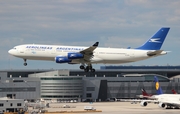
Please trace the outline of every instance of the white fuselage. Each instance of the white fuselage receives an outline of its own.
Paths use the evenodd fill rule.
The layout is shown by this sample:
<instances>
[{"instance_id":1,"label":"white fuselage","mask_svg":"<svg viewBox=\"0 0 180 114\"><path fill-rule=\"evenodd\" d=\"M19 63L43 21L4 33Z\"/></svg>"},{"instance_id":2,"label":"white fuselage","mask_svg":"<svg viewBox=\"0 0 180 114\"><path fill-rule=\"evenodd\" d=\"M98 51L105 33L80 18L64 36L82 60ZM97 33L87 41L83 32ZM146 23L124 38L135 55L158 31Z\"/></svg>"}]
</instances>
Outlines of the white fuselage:
<instances>
[{"instance_id":1,"label":"white fuselage","mask_svg":"<svg viewBox=\"0 0 180 114\"><path fill-rule=\"evenodd\" d=\"M28 44L25 45L22 45L16 46L8 52L14 56L25 59L36 60L43 60L54 61L56 56L67 56L68 53L73 52L77 52L77 53L89 47L68 46L49 45ZM112 48L102 48L98 47L93 51L93 55L91 59L90 58L90 63L95 63L114 64L119 64L124 63L133 62L150 58L155 56L167 54L164 51L158 55L150 56L147 55L147 52L151 51L155 51L153 50L148 50L130 49ZM73 59L71 63L82 63L81 59Z\"/></svg>"},{"instance_id":2,"label":"white fuselage","mask_svg":"<svg viewBox=\"0 0 180 114\"><path fill-rule=\"evenodd\" d=\"M158 101L160 103L169 104L174 105L180 107L180 95L178 94L163 94L159 95L155 95L155 97Z\"/></svg>"}]
</instances>

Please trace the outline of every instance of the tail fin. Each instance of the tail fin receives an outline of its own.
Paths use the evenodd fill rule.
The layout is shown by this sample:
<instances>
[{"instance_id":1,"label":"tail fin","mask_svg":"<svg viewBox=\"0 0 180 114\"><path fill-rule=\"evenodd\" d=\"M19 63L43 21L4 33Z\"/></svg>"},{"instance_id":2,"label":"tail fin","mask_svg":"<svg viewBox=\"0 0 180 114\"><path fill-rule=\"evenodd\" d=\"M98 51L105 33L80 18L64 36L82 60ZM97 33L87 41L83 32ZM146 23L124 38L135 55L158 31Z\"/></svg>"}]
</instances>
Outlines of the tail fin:
<instances>
[{"instance_id":1,"label":"tail fin","mask_svg":"<svg viewBox=\"0 0 180 114\"><path fill-rule=\"evenodd\" d=\"M149 94L144 90L146 89L141 89L143 97L144 96L149 96Z\"/></svg>"},{"instance_id":2,"label":"tail fin","mask_svg":"<svg viewBox=\"0 0 180 114\"><path fill-rule=\"evenodd\" d=\"M175 94L177 94L177 92L173 89L172 88L172 93Z\"/></svg>"},{"instance_id":3,"label":"tail fin","mask_svg":"<svg viewBox=\"0 0 180 114\"><path fill-rule=\"evenodd\" d=\"M147 40L149 41L144 42L146 43L141 46L135 49L148 50L160 50L161 47L167 35L170 28L168 27L166 28L162 28L149 39Z\"/></svg>"},{"instance_id":4,"label":"tail fin","mask_svg":"<svg viewBox=\"0 0 180 114\"><path fill-rule=\"evenodd\" d=\"M154 78L155 84L155 88L156 90L158 95L161 94L163 94L162 90L159 83L158 79L155 75Z\"/></svg>"}]
</instances>

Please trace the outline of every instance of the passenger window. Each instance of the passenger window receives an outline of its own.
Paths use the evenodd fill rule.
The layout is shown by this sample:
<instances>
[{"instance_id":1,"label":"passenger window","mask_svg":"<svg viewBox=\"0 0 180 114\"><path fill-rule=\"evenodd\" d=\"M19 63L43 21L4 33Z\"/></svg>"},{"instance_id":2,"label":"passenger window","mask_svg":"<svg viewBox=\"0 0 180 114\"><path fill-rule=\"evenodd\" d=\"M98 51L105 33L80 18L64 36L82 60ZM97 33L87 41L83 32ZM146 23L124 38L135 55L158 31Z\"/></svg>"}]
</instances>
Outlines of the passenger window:
<instances>
[{"instance_id":1,"label":"passenger window","mask_svg":"<svg viewBox=\"0 0 180 114\"><path fill-rule=\"evenodd\" d=\"M0 103L0 107L3 107L5 105L2 103Z\"/></svg>"}]
</instances>

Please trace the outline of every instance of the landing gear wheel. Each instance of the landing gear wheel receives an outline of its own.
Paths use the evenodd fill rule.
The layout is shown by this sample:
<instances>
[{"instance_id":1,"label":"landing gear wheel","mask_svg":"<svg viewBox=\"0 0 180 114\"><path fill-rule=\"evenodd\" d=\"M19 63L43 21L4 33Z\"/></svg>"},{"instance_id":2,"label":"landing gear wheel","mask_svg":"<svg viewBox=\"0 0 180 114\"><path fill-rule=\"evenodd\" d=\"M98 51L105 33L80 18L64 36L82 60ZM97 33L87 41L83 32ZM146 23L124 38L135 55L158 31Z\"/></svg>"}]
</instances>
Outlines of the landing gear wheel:
<instances>
[{"instance_id":1,"label":"landing gear wheel","mask_svg":"<svg viewBox=\"0 0 180 114\"><path fill-rule=\"evenodd\" d=\"M90 70L92 70L92 66L88 66Z\"/></svg>"},{"instance_id":2,"label":"landing gear wheel","mask_svg":"<svg viewBox=\"0 0 180 114\"><path fill-rule=\"evenodd\" d=\"M82 65L81 64L80 69L84 69L86 68Z\"/></svg>"},{"instance_id":3,"label":"landing gear wheel","mask_svg":"<svg viewBox=\"0 0 180 114\"><path fill-rule=\"evenodd\" d=\"M24 66L27 66L27 63L24 63Z\"/></svg>"},{"instance_id":4,"label":"landing gear wheel","mask_svg":"<svg viewBox=\"0 0 180 114\"><path fill-rule=\"evenodd\" d=\"M84 70L85 72L89 72L89 68L86 67Z\"/></svg>"},{"instance_id":5,"label":"landing gear wheel","mask_svg":"<svg viewBox=\"0 0 180 114\"><path fill-rule=\"evenodd\" d=\"M27 66L26 59L24 59L24 66Z\"/></svg>"},{"instance_id":6,"label":"landing gear wheel","mask_svg":"<svg viewBox=\"0 0 180 114\"><path fill-rule=\"evenodd\" d=\"M85 72L89 72L90 68L89 70L89 66L85 66L87 67L84 69Z\"/></svg>"},{"instance_id":7,"label":"landing gear wheel","mask_svg":"<svg viewBox=\"0 0 180 114\"><path fill-rule=\"evenodd\" d=\"M91 69L91 72L95 72L95 69Z\"/></svg>"}]
</instances>

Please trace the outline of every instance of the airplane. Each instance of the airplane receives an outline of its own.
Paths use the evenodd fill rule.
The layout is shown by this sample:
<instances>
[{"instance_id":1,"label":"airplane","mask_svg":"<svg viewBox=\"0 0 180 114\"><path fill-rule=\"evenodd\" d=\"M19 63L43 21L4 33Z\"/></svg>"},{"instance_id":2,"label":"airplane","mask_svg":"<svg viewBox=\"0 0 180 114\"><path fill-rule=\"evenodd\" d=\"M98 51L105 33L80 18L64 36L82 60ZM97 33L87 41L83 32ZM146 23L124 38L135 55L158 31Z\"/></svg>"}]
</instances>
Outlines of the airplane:
<instances>
[{"instance_id":1,"label":"airplane","mask_svg":"<svg viewBox=\"0 0 180 114\"><path fill-rule=\"evenodd\" d=\"M139 98L148 98L146 99L150 98L149 99L154 95L147 93L145 89L141 89L142 93L142 95L135 95ZM172 93L175 94L177 94L177 92L173 89L172 88ZM157 93L160 94L164 94L162 93Z\"/></svg>"},{"instance_id":2,"label":"airplane","mask_svg":"<svg viewBox=\"0 0 180 114\"><path fill-rule=\"evenodd\" d=\"M135 95L139 98L148 98L152 96L152 94L148 94L145 89L141 89L142 93L142 95Z\"/></svg>"},{"instance_id":3,"label":"airplane","mask_svg":"<svg viewBox=\"0 0 180 114\"><path fill-rule=\"evenodd\" d=\"M95 70L92 66L92 64L96 64L100 63L107 64L120 64L139 61L158 56L167 54L167 52L163 50L161 50L161 47L167 35L170 28L168 27L162 27L150 38L141 46L133 49L134 48L128 48L124 49L120 48L112 48L98 47L99 43L100 42L97 42L93 45L89 47L72 46L52 45L31 44L27 44L15 46L14 48L9 50L8 53L16 57L21 58L24 60L24 66L28 65L27 64L26 60L39 60L54 61L57 63L79 64L81 64L79 68L83 70L86 72L95 72Z\"/></svg>"},{"instance_id":4,"label":"airplane","mask_svg":"<svg viewBox=\"0 0 180 114\"><path fill-rule=\"evenodd\" d=\"M157 100L142 100L140 104L142 106L147 106L148 102L152 102L156 103L158 102L159 107L169 109L167 108L172 108L170 109L174 108L179 109L180 107L180 95L178 94L164 94L163 95L162 90L159 84L158 78L155 76L154 77L155 83L155 87L157 91L157 93L160 95L154 95L150 98L153 98Z\"/></svg>"}]
</instances>

